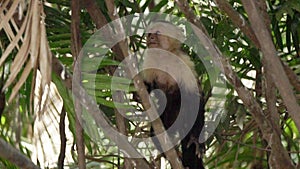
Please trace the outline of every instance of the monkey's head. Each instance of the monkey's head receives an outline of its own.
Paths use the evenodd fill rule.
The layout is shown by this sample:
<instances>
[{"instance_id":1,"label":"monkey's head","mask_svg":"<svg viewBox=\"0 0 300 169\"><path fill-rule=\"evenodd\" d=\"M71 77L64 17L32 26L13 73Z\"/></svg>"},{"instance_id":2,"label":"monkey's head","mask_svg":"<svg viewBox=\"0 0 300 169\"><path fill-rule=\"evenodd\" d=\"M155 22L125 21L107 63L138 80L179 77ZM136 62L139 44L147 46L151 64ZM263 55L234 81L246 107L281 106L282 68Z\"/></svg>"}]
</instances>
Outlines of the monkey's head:
<instances>
[{"instance_id":1,"label":"monkey's head","mask_svg":"<svg viewBox=\"0 0 300 169\"><path fill-rule=\"evenodd\" d=\"M170 51L172 52L172 51L180 49L181 41L183 41L185 38L182 32L179 28L174 25L170 23L164 22L157 22L155 23L150 25L147 31L147 46L150 48L159 48Z\"/></svg>"}]
</instances>

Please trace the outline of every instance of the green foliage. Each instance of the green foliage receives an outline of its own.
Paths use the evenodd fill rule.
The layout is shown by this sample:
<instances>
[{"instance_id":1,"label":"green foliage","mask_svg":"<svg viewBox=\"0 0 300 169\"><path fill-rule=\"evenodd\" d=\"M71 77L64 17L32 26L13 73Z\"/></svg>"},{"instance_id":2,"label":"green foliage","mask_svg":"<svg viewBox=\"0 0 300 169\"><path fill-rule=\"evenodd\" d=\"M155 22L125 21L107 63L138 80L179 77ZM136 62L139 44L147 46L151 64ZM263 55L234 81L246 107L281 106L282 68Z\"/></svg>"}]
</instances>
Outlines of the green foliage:
<instances>
[{"instance_id":1,"label":"green foliage","mask_svg":"<svg viewBox=\"0 0 300 169\"><path fill-rule=\"evenodd\" d=\"M259 163L264 168L268 168L268 148L256 124L231 85L227 84L229 89L225 106L227 114L222 117L221 122L214 133L207 141L207 150L204 161L208 168L250 168ZM190 4L196 15L201 19L209 34L221 51L227 58L239 77L253 93L264 110L268 108L265 99L261 94L259 84L263 84L261 53L253 44L211 0L189 0ZM116 126L116 115L114 111L117 108L131 109L142 112L140 101L135 96L135 88L129 79L122 77L113 77L108 70L116 68L120 64L111 52L91 47L87 50L92 53L96 53L107 56L102 58L100 65L94 64L100 58L94 57L86 59L83 66L82 83L88 93L95 97L97 103L114 126ZM268 12L271 23L270 27L274 42L282 60L288 63L291 69L300 75L300 0L268 0ZM47 35L51 51L66 67L69 72L73 73L73 59L71 53L71 9L69 0L47 0L47 5L44 5L46 17ZM1 118L0 131L0 136L12 144L18 144L23 153L30 156L31 152L23 145L33 126L34 116L30 109L30 101L32 89L32 76L31 74L20 91L18 103L13 103L7 106ZM190 27L186 27L187 42L195 45L190 47L183 45L183 50L190 55L196 66L196 70L201 80L201 84L206 96L210 94L213 86L209 81L220 77L209 77L207 70L214 68L209 62L208 54L197 38L192 36ZM120 154L110 154L109 149L117 149L107 139L102 142L96 142L105 136L96 127L86 129L95 134L97 139L93 139L85 132L84 139L87 150L86 154L100 160L103 167L112 168L124 162ZM184 16L172 1L163 0L155 2L155 7L149 8L152 0L115 0L115 4L120 17L135 13L158 12L175 15L183 18ZM298 163L300 159L299 141L300 137L295 124L284 107L281 97L277 96L277 106L282 132L282 143L289 153L294 163ZM71 93L64 85L59 77L54 74L52 80L55 84L59 93L63 100L65 109L70 123L68 127L75 138L75 119L76 113L74 109L73 97ZM86 10L81 10L80 26L81 36L83 44L96 32L95 25ZM112 102L112 95L115 90L126 90L133 104L117 103ZM135 52L145 48L145 41L143 36L135 35L128 40L130 50ZM148 133L149 126L136 127L139 125L130 120L126 121L130 136L135 136L136 129L140 130L141 137ZM240 1L229 0L230 4L244 17L248 18ZM17 143L15 136L16 132L16 118L18 114L22 128L19 135L22 141ZM108 21L110 21L106 6L105 1L97 0L98 4ZM0 159L0 168L18 168L6 160ZM92 168L100 164L97 160L88 159L88 167ZM0 44L7 44L9 40L0 36ZM12 88L7 88L6 97L10 95ZM204 56L196 56L197 51ZM116 84L112 90L112 80ZM5 63L7 69L11 63ZM74 155L74 161L78 158ZM5 79L9 76L5 74Z\"/></svg>"},{"instance_id":2,"label":"green foliage","mask_svg":"<svg viewBox=\"0 0 300 169\"><path fill-rule=\"evenodd\" d=\"M270 10L272 14L271 17L272 25L274 33L275 41L276 43L283 53L292 55L300 57L299 50L300 52L300 40L299 42L300 36L300 5L299 1L295 0L291 0L289 1L283 2L279 4L276 4L270 5ZM297 59L298 61L299 63L299 59Z\"/></svg>"}]
</instances>

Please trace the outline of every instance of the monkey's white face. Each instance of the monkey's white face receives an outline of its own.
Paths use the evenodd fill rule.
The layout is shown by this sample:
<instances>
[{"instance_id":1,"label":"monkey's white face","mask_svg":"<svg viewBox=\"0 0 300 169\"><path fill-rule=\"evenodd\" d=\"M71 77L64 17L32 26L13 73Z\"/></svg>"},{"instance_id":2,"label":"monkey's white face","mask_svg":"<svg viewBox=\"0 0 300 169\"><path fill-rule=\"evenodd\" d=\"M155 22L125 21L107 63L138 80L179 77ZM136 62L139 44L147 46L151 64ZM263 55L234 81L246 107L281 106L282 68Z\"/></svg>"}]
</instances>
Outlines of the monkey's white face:
<instances>
[{"instance_id":1,"label":"monkey's white face","mask_svg":"<svg viewBox=\"0 0 300 169\"><path fill-rule=\"evenodd\" d=\"M158 46L159 42L158 41L158 32L156 33L148 33L147 38L147 42L146 42L148 47L151 48L159 47Z\"/></svg>"},{"instance_id":2,"label":"monkey's white face","mask_svg":"<svg viewBox=\"0 0 300 169\"><path fill-rule=\"evenodd\" d=\"M170 24L166 23L155 23L151 25L147 31L147 46L151 49L145 51L145 56L143 66L143 75L146 82L151 83L155 82L161 90L168 90L170 91L179 87L177 85L183 84L184 89L191 92L196 91L194 87L195 86L192 82L194 81L195 77L194 65L187 55L184 54L181 50L181 42L184 38L184 36L180 30L176 27Z\"/></svg>"},{"instance_id":3,"label":"monkey's white face","mask_svg":"<svg viewBox=\"0 0 300 169\"><path fill-rule=\"evenodd\" d=\"M178 50L180 47L181 43L180 41L184 39L184 36L180 29L179 29L173 25L167 23L163 23L157 22L159 23L155 23L149 26L149 29L147 29L147 44L148 48L158 48L172 52Z\"/></svg>"},{"instance_id":4,"label":"monkey's white face","mask_svg":"<svg viewBox=\"0 0 300 169\"><path fill-rule=\"evenodd\" d=\"M155 30L157 31L154 31L154 33L148 33L147 40L147 46L150 48L160 48L166 50L170 50L170 42L169 40L170 38L166 36L161 34L159 30Z\"/></svg>"}]
</instances>

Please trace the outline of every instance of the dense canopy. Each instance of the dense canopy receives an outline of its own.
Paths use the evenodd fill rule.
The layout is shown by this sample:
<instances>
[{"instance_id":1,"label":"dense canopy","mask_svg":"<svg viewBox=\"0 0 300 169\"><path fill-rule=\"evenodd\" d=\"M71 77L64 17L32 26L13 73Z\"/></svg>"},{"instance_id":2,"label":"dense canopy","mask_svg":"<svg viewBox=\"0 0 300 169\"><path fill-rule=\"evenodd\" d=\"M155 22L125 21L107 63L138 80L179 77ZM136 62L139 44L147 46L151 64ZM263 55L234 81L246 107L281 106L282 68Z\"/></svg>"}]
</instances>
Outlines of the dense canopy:
<instances>
[{"instance_id":1,"label":"dense canopy","mask_svg":"<svg viewBox=\"0 0 300 169\"><path fill-rule=\"evenodd\" d=\"M144 140L150 136L149 112L157 116L157 110L144 111L151 106L139 73L134 77L127 76L129 71L136 70L143 61L143 55L146 48L146 28L151 20L167 20L177 25L185 34L186 38L179 38L183 43L181 47L194 63L205 106L205 131L207 135L205 139L206 150L202 156L205 168L272 168L276 169L300 167L300 79L300 0L175 0L171 1L163 0L71 0L0 0L0 168L156 168L182 168L179 149L175 147L163 155L158 155L153 146ZM154 130L162 126L161 122L155 124ZM140 158L129 158L135 153Z\"/></svg>"}]
</instances>

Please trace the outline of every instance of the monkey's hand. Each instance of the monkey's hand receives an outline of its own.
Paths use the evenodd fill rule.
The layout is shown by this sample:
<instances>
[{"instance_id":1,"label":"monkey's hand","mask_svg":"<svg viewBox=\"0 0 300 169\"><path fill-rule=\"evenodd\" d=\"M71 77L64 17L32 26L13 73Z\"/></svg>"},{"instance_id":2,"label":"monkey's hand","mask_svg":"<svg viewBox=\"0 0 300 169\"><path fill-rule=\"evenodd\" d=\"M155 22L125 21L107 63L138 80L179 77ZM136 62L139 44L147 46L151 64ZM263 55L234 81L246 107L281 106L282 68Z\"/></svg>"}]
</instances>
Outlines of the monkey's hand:
<instances>
[{"instance_id":1,"label":"monkey's hand","mask_svg":"<svg viewBox=\"0 0 300 169\"><path fill-rule=\"evenodd\" d=\"M196 154L198 158L202 158L204 153L205 153L205 147L203 143L199 143L198 139L196 137L192 136L191 135L188 143L187 146L188 149L192 144L195 144L195 154Z\"/></svg>"}]
</instances>

